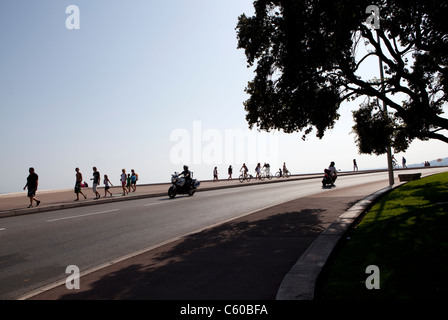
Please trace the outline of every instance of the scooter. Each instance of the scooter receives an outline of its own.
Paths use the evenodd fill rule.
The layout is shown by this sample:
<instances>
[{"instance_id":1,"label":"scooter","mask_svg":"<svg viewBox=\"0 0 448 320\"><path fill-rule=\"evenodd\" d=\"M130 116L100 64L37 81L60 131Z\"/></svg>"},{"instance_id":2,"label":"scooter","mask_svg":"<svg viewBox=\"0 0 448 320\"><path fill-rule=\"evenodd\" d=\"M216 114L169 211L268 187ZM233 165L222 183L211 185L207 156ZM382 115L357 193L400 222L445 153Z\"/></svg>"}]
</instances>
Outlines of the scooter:
<instances>
[{"instance_id":1,"label":"scooter","mask_svg":"<svg viewBox=\"0 0 448 320\"><path fill-rule=\"evenodd\" d=\"M191 196L195 193L197 189L200 185L200 182L195 179L192 179L190 183L186 184L186 179L183 177L179 177L179 175L176 171L172 176L171 181L172 185L169 187L168 191L168 195L170 198L174 198L177 194L187 194Z\"/></svg>"},{"instance_id":2,"label":"scooter","mask_svg":"<svg viewBox=\"0 0 448 320\"><path fill-rule=\"evenodd\" d=\"M322 184L324 188L327 187L328 184L330 188L334 186L334 181L330 174L330 170L326 169L324 171L324 177L322 181Z\"/></svg>"}]
</instances>

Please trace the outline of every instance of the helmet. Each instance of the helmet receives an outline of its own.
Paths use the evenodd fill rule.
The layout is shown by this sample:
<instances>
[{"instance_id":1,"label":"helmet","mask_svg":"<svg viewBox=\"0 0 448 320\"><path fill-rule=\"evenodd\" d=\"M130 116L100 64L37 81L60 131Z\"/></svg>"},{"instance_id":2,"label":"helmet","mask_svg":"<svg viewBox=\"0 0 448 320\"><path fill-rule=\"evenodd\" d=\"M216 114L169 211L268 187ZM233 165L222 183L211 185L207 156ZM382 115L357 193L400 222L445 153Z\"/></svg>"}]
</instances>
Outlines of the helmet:
<instances>
[{"instance_id":1,"label":"helmet","mask_svg":"<svg viewBox=\"0 0 448 320\"><path fill-rule=\"evenodd\" d=\"M188 166L184 165L183 168L184 170L188 170Z\"/></svg>"}]
</instances>

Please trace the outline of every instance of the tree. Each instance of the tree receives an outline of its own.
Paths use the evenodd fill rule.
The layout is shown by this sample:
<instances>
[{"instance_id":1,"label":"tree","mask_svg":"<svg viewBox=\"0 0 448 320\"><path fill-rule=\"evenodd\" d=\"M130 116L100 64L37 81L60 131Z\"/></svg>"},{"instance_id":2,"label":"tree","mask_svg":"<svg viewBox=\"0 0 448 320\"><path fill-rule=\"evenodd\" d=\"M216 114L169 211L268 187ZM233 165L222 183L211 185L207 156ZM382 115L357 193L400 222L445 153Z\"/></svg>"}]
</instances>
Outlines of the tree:
<instances>
[{"instance_id":1,"label":"tree","mask_svg":"<svg viewBox=\"0 0 448 320\"><path fill-rule=\"evenodd\" d=\"M364 103L353 113L356 142L360 152L381 154L386 152L386 145L391 144L396 152L405 150L413 139L437 139L448 143L448 136L443 134L448 127L448 119L441 116L447 100L448 78L448 35L445 20L448 15L448 3L434 0L378 0L376 5L379 10L379 29L372 29L371 13L365 11L372 1L326 0L255 0L254 4L255 14L251 18L243 14L238 18L237 30L238 48L245 50L248 67L255 67L255 77L248 84L245 90L250 96L244 103L249 128L256 126L262 130L280 129L287 133L303 132L303 140L315 129L317 137L322 138L326 130L332 128L339 117L338 110L342 102L364 97ZM378 60L382 60L385 75L384 79L364 79L360 73L361 67L374 61L378 66ZM381 104L386 104L390 112L386 115ZM364 45L367 50L362 55L358 55Z\"/></svg>"}]
</instances>

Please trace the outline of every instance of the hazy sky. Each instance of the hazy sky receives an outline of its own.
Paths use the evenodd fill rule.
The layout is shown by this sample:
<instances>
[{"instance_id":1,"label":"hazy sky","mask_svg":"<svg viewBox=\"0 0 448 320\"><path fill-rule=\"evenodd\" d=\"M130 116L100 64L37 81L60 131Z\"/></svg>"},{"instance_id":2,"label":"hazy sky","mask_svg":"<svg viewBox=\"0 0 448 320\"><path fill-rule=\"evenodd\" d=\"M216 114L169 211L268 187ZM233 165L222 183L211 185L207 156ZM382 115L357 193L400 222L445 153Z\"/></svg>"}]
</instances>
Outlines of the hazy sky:
<instances>
[{"instance_id":1,"label":"hazy sky","mask_svg":"<svg viewBox=\"0 0 448 320\"><path fill-rule=\"evenodd\" d=\"M291 135L248 132L243 103L247 98L244 89L254 74L248 68L243 50L237 50L236 25L239 14L253 15L252 0L171 0L165 1L131 0L64 1L60 0L1 0L0 5L0 110L1 172L0 193L21 191L26 182L29 167L34 166L40 178L40 189L73 188L75 179L75 167L79 167L87 182L92 176L92 167L97 166L102 175L107 173L113 183L118 185L121 168L135 169L140 177L140 183L168 182L173 171L179 170L185 162L199 179L212 179L213 166L217 166L221 177L225 178L228 165L232 164L236 173L245 161L252 172L257 162L269 161L275 170L285 162L293 173L321 172L332 160L341 170L351 170L353 158L357 158L360 169L386 167L386 157L359 155L351 132L352 122L351 112L360 103L345 104L340 108L341 118L335 127L321 141L311 135L308 140L302 142L300 133ZM441 142L415 142L405 154L409 164L448 156L447 145ZM65 13L70 4L79 7L79 29L67 29L66 21L75 24L73 12ZM379 62L373 61L366 72L377 72Z\"/></svg>"}]
</instances>

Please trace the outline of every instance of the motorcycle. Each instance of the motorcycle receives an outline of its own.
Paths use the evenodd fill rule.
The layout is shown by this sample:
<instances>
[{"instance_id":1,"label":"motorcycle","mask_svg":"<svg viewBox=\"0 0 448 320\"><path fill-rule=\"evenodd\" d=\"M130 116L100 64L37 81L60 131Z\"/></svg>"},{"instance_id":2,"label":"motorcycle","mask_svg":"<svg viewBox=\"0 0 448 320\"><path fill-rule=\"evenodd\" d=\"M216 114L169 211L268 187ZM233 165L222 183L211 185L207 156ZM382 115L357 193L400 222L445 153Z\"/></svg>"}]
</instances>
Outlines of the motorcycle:
<instances>
[{"instance_id":1,"label":"motorcycle","mask_svg":"<svg viewBox=\"0 0 448 320\"><path fill-rule=\"evenodd\" d=\"M191 196L195 193L200 184L200 182L195 179L192 179L190 183L186 184L186 179L183 177L179 177L179 175L176 171L172 176L171 181L172 185L169 187L168 191L168 195L170 198L174 198L177 194L187 194Z\"/></svg>"},{"instance_id":2,"label":"motorcycle","mask_svg":"<svg viewBox=\"0 0 448 320\"><path fill-rule=\"evenodd\" d=\"M330 174L330 170L326 169L324 171L324 177L322 181L322 184L324 188L328 185L329 185L331 189L332 186L336 186L334 184L334 181Z\"/></svg>"}]
</instances>

